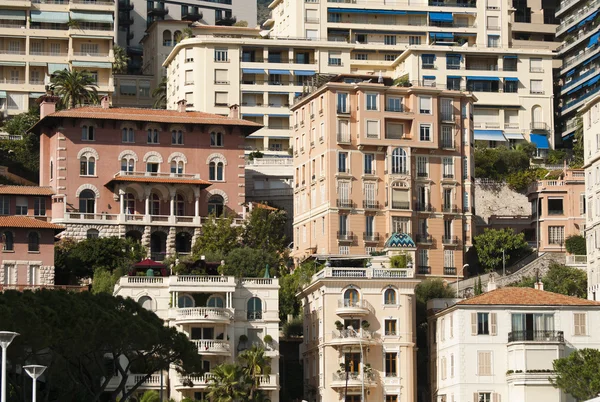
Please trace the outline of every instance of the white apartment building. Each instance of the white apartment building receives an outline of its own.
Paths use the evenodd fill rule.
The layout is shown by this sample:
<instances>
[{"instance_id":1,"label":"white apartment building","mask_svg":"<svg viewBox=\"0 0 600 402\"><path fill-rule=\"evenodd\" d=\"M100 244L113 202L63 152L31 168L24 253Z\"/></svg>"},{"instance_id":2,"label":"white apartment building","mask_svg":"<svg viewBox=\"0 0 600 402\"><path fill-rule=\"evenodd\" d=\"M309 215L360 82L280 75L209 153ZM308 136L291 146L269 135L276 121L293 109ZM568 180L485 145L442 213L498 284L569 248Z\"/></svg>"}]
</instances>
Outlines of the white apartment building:
<instances>
[{"instance_id":1,"label":"white apartment building","mask_svg":"<svg viewBox=\"0 0 600 402\"><path fill-rule=\"evenodd\" d=\"M111 94L114 89L112 73L113 49L116 33L115 17L117 6L116 1L56 0L47 1L37 0L9 0L0 2L0 112L5 116L15 115L29 110L37 98L45 93L45 84L49 83L49 76L56 71L64 69L89 70L96 79L99 94Z\"/></svg>"},{"instance_id":2,"label":"white apartment building","mask_svg":"<svg viewBox=\"0 0 600 402\"><path fill-rule=\"evenodd\" d=\"M430 372L432 388L432 402L502 402L575 402L572 397L553 387L547 379L552 376L552 363L556 359L568 356L571 351L582 348L600 348L600 303L530 288L505 287L453 304L454 299L436 299L429 302L428 309L435 312L429 317ZM543 288L541 283L535 286Z\"/></svg>"},{"instance_id":3,"label":"white apartment building","mask_svg":"<svg viewBox=\"0 0 600 402\"><path fill-rule=\"evenodd\" d=\"M595 95L581 110L583 129L585 181L585 206L586 210L585 233L587 244L588 297L591 301L600 299L600 196L597 192L600 188L600 95Z\"/></svg>"},{"instance_id":4,"label":"white apartment building","mask_svg":"<svg viewBox=\"0 0 600 402\"><path fill-rule=\"evenodd\" d=\"M203 356L206 375L182 378L173 368L163 380L170 388L168 394L178 402L186 397L196 400L205 401L212 368L220 364L234 361L240 353L255 344L264 347L267 355L271 358L271 374L262 378L260 388L267 392L270 401L279 402L279 343L278 280L270 278L243 278L237 279L231 276L221 276L176 275L171 276L123 276L115 286L114 295L132 298L146 308L154 312L170 326L174 326L180 331L185 333L198 347L198 353ZM150 378L141 389L156 389L160 383L156 375ZM270 335L273 341L267 344L264 339L266 335ZM248 340L239 339L243 334Z\"/></svg>"}]
</instances>

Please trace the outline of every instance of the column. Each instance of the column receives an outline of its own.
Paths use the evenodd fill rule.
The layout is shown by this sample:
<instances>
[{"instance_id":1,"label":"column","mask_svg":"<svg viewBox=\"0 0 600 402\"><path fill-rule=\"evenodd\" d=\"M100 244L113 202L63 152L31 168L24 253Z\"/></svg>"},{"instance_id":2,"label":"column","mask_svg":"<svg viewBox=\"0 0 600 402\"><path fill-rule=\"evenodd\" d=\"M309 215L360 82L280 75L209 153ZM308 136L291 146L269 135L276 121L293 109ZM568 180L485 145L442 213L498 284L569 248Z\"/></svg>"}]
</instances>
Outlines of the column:
<instances>
[{"instance_id":1,"label":"column","mask_svg":"<svg viewBox=\"0 0 600 402\"><path fill-rule=\"evenodd\" d=\"M170 214L169 221L173 223L175 223L175 195L173 194L171 194L170 199Z\"/></svg>"},{"instance_id":2,"label":"column","mask_svg":"<svg viewBox=\"0 0 600 402\"><path fill-rule=\"evenodd\" d=\"M119 205L120 207L119 212L119 216L121 221L125 221L125 203L124 198L125 192L123 189L119 189Z\"/></svg>"},{"instance_id":3,"label":"column","mask_svg":"<svg viewBox=\"0 0 600 402\"><path fill-rule=\"evenodd\" d=\"M200 210L199 212L200 204L200 196L198 195L195 196L194 209L194 215L197 219L200 215Z\"/></svg>"}]
</instances>

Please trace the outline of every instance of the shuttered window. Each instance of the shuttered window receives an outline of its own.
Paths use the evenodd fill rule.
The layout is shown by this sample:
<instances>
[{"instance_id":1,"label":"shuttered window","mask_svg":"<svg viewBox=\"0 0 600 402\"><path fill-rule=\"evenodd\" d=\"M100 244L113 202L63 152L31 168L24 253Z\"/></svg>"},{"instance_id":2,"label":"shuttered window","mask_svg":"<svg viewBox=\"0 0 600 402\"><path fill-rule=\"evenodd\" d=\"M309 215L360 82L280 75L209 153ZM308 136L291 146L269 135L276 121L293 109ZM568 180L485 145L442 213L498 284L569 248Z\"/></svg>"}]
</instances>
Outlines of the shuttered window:
<instances>
[{"instance_id":1,"label":"shuttered window","mask_svg":"<svg viewBox=\"0 0 600 402\"><path fill-rule=\"evenodd\" d=\"M586 335L586 314L584 313L574 313L574 335L577 336L582 336Z\"/></svg>"},{"instance_id":2,"label":"shuttered window","mask_svg":"<svg viewBox=\"0 0 600 402\"><path fill-rule=\"evenodd\" d=\"M477 361L478 367L477 374L480 376L488 376L492 375L491 362L492 356L491 351L479 351L478 354L478 363Z\"/></svg>"}]
</instances>

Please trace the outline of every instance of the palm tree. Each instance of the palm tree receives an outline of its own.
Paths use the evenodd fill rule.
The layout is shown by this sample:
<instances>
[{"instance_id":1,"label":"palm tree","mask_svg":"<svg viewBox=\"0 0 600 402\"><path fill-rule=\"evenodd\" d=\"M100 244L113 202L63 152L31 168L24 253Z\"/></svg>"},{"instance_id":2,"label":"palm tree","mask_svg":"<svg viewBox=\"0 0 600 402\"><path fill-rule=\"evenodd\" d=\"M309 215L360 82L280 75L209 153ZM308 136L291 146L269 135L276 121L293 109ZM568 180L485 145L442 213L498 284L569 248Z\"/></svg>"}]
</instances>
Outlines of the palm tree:
<instances>
[{"instance_id":1,"label":"palm tree","mask_svg":"<svg viewBox=\"0 0 600 402\"><path fill-rule=\"evenodd\" d=\"M118 74L123 74L127 72L128 63L130 59L127 55L124 48L117 45L115 45L113 49L114 57L114 61L112 65L113 73Z\"/></svg>"},{"instance_id":2,"label":"palm tree","mask_svg":"<svg viewBox=\"0 0 600 402\"><path fill-rule=\"evenodd\" d=\"M260 380L263 375L270 375L271 369L270 365L271 361L270 357L265 356L265 352L263 348L253 345L251 348L243 352L239 357L242 362L245 363L244 370L245 375L251 380L252 384L249 397L252 402L254 397L254 393L256 393L260 385Z\"/></svg>"},{"instance_id":3,"label":"palm tree","mask_svg":"<svg viewBox=\"0 0 600 402\"><path fill-rule=\"evenodd\" d=\"M86 70L75 70L71 71L65 70L60 70L52 75L50 88L55 95L60 96L59 107L66 108L72 108L87 103L98 103L98 97L96 79Z\"/></svg>"},{"instance_id":4,"label":"palm tree","mask_svg":"<svg viewBox=\"0 0 600 402\"><path fill-rule=\"evenodd\" d=\"M225 363L214 368L208 387L208 399L213 402L239 402L246 398L247 394L247 381L242 368L238 364Z\"/></svg>"},{"instance_id":5,"label":"palm tree","mask_svg":"<svg viewBox=\"0 0 600 402\"><path fill-rule=\"evenodd\" d=\"M146 391L139 400L139 402L159 402L160 398L158 392L154 391Z\"/></svg>"},{"instance_id":6,"label":"palm tree","mask_svg":"<svg viewBox=\"0 0 600 402\"><path fill-rule=\"evenodd\" d=\"M163 78L157 87L153 90L152 95L155 99L153 107L159 109L165 109L167 101L167 77L163 77Z\"/></svg>"}]
</instances>

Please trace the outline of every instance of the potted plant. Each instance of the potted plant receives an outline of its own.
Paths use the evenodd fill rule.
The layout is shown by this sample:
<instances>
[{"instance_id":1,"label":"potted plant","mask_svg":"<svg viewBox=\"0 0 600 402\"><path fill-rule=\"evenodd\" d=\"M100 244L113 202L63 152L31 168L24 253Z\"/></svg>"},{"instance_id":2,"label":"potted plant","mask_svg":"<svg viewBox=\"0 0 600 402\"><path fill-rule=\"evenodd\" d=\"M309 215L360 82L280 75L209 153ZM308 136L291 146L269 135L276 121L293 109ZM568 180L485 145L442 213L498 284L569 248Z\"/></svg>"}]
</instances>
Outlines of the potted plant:
<instances>
[{"instance_id":1,"label":"potted plant","mask_svg":"<svg viewBox=\"0 0 600 402\"><path fill-rule=\"evenodd\" d=\"M265 344L270 345L272 344L273 340L274 339L270 336L272 335L267 334L263 339L265 343Z\"/></svg>"},{"instance_id":2,"label":"potted plant","mask_svg":"<svg viewBox=\"0 0 600 402\"><path fill-rule=\"evenodd\" d=\"M368 330L370 326L370 323L366 320L362 320L361 324L361 328L364 330Z\"/></svg>"},{"instance_id":3,"label":"potted plant","mask_svg":"<svg viewBox=\"0 0 600 402\"><path fill-rule=\"evenodd\" d=\"M342 322L338 320L336 322L335 320L335 325L337 330L339 331L343 330L344 326Z\"/></svg>"},{"instance_id":4,"label":"potted plant","mask_svg":"<svg viewBox=\"0 0 600 402\"><path fill-rule=\"evenodd\" d=\"M242 334L241 336L240 334L239 341L241 343L246 343L248 341L248 337L244 334Z\"/></svg>"}]
</instances>

